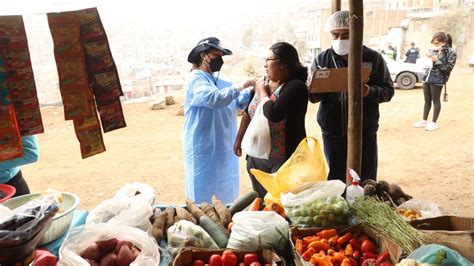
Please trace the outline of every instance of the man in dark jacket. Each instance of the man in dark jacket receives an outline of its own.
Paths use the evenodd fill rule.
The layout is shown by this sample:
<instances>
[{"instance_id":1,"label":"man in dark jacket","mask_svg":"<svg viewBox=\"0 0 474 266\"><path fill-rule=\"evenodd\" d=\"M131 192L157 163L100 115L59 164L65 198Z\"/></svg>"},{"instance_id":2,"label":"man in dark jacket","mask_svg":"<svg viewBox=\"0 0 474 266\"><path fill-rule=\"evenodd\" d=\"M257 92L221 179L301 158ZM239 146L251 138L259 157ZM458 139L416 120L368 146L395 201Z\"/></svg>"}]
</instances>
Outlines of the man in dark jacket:
<instances>
[{"instance_id":1,"label":"man in dark jacket","mask_svg":"<svg viewBox=\"0 0 474 266\"><path fill-rule=\"evenodd\" d=\"M362 171L360 175L362 180L371 179L376 180L377 172L377 135L379 116L379 103L390 101L394 94L393 83L385 61L379 53L365 46L363 48L362 64L372 68L368 81L363 88L363 124L362 129L363 133L362 150ZM330 169L328 180L337 179L346 182L347 154L348 92L339 93L328 93L310 94L310 99L312 103L320 102L317 120L322 129L325 155ZM348 66L349 35L349 11L339 11L330 16L326 24L326 29L332 33L332 47L318 55L312 65L311 70L327 68L344 68Z\"/></svg>"},{"instance_id":2,"label":"man in dark jacket","mask_svg":"<svg viewBox=\"0 0 474 266\"><path fill-rule=\"evenodd\" d=\"M410 63L411 63L415 64L417 59L419 58L419 48L417 47L415 47L415 43L413 42L412 41L411 46L405 54L406 58L405 62Z\"/></svg>"}]
</instances>

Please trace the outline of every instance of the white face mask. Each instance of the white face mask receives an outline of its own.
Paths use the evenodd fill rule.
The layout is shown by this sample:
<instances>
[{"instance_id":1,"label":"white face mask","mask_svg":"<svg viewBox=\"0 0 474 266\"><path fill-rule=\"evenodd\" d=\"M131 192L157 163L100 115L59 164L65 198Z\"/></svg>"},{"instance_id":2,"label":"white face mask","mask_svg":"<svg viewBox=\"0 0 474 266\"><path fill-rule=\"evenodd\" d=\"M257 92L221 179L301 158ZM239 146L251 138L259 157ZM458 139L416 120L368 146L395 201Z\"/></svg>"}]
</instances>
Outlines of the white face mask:
<instances>
[{"instance_id":1,"label":"white face mask","mask_svg":"<svg viewBox=\"0 0 474 266\"><path fill-rule=\"evenodd\" d=\"M347 55L349 51L349 40L333 40L332 43L332 48L335 52L337 54L341 56Z\"/></svg>"}]
</instances>

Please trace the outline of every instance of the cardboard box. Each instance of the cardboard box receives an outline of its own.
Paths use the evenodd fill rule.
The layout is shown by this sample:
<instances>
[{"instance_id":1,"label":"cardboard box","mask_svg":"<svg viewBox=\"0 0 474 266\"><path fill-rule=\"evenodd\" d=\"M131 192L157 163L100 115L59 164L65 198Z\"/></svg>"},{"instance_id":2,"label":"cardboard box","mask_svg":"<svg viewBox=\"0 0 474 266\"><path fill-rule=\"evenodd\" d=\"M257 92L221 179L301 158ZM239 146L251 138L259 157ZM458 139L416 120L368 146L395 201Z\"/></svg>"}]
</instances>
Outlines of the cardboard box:
<instances>
[{"instance_id":1,"label":"cardboard box","mask_svg":"<svg viewBox=\"0 0 474 266\"><path fill-rule=\"evenodd\" d=\"M348 90L348 68L333 68L331 69L319 69L314 71L312 77L309 88L309 92L312 93L342 92ZM371 72L371 67L362 67L362 83L367 83L368 79Z\"/></svg>"},{"instance_id":2,"label":"cardboard box","mask_svg":"<svg viewBox=\"0 0 474 266\"><path fill-rule=\"evenodd\" d=\"M402 256L402 249L396 244L385 238L378 235L373 231L367 228L359 226L349 226L345 227L331 227L338 231L339 235L341 235L349 231L354 232L362 229L364 233L372 239L376 241L375 242L380 251L388 251L390 255L390 260L392 264L394 264L400 261ZM318 232L325 229L331 229L329 228L301 228L295 227L291 229L292 240L295 237L302 238L308 236L314 235ZM304 261L299 255L297 259L301 261L296 263L298 265Z\"/></svg>"},{"instance_id":3,"label":"cardboard box","mask_svg":"<svg viewBox=\"0 0 474 266\"><path fill-rule=\"evenodd\" d=\"M197 248L182 248L176 257L173 262L173 266L178 266L191 265L195 260L200 259L204 261L208 265L210 256L216 254L222 255L223 250L216 250ZM286 265L285 261L280 257L271 249L263 249L262 251L255 252L258 256L262 265L267 264L282 266ZM237 257L239 263L244 261L244 255L251 252L231 250Z\"/></svg>"},{"instance_id":4,"label":"cardboard box","mask_svg":"<svg viewBox=\"0 0 474 266\"><path fill-rule=\"evenodd\" d=\"M433 242L439 244L443 245L455 250L470 261L474 261L474 218L450 216L442 216L440 217L430 218L411 221L410 224L414 227L428 233L433 238Z\"/></svg>"}]
</instances>

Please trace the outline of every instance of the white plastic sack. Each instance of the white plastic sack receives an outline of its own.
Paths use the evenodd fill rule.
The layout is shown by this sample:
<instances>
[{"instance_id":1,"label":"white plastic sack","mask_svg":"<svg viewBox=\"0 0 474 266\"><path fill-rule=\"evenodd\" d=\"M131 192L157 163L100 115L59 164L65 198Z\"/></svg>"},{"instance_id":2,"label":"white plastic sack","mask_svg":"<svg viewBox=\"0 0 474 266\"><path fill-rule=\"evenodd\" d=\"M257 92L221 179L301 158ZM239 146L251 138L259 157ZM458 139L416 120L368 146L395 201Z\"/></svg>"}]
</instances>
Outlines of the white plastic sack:
<instances>
[{"instance_id":1,"label":"white plastic sack","mask_svg":"<svg viewBox=\"0 0 474 266\"><path fill-rule=\"evenodd\" d=\"M167 232L168 242L168 246L171 248L177 248L187 246L198 247L203 248L220 249L215 242L210 236L203 228L188 221L184 220L180 220L169 228Z\"/></svg>"},{"instance_id":2,"label":"white plastic sack","mask_svg":"<svg viewBox=\"0 0 474 266\"><path fill-rule=\"evenodd\" d=\"M248 211L242 211L235 214L232 219L233 223L234 223L227 247L227 248L231 249L249 251L256 251L265 248L272 248L279 252L285 252L285 249L289 240L289 225L287 221L278 214L274 212L268 212L264 211L260 212Z\"/></svg>"},{"instance_id":3,"label":"white plastic sack","mask_svg":"<svg viewBox=\"0 0 474 266\"><path fill-rule=\"evenodd\" d=\"M116 192L116 196L114 197L132 197L139 196L147 199L148 200L150 205L154 204L156 198L155 194L155 190L150 186L146 184L137 182L132 182L134 183L127 183Z\"/></svg>"},{"instance_id":4,"label":"white plastic sack","mask_svg":"<svg viewBox=\"0 0 474 266\"><path fill-rule=\"evenodd\" d=\"M271 151L271 142L270 129L268 121L263 112L263 107L264 103L269 100L264 98L258 105L254 115L244 135L242 142L242 151L248 155L257 158L264 159L268 159Z\"/></svg>"},{"instance_id":5,"label":"white plastic sack","mask_svg":"<svg viewBox=\"0 0 474 266\"><path fill-rule=\"evenodd\" d=\"M422 217L419 219L431 218L435 217L442 216L442 214L437 204L428 200L420 199L412 198L414 199L409 200L398 206L398 209L409 209L414 210L420 213Z\"/></svg>"},{"instance_id":6,"label":"white plastic sack","mask_svg":"<svg viewBox=\"0 0 474 266\"><path fill-rule=\"evenodd\" d=\"M151 231L152 225L149 219L153 214L153 208L150 204L147 196L141 194L133 197L116 197L102 202L90 212L86 220L86 224L91 224L106 223L124 225L135 227L145 231Z\"/></svg>"},{"instance_id":7,"label":"white plastic sack","mask_svg":"<svg viewBox=\"0 0 474 266\"><path fill-rule=\"evenodd\" d=\"M59 260L58 265L67 266L87 266L90 264L81 257L78 254L84 250L96 241L101 240L107 240L111 238L115 238L132 242L137 247L141 250L140 255L129 265L133 266L150 265L159 265L160 259L160 253L158 245L155 240L146 233L141 230L128 226L104 224L94 224L90 225L85 225L72 230L61 246L59 252Z\"/></svg>"},{"instance_id":8,"label":"white plastic sack","mask_svg":"<svg viewBox=\"0 0 474 266\"><path fill-rule=\"evenodd\" d=\"M341 196L347 186L341 180L330 180L332 181L317 182L305 185L303 190L297 193L290 192L281 194L281 201L287 215L290 219L293 225L304 227L325 227L346 225L348 223L349 207L346 201Z\"/></svg>"}]
</instances>

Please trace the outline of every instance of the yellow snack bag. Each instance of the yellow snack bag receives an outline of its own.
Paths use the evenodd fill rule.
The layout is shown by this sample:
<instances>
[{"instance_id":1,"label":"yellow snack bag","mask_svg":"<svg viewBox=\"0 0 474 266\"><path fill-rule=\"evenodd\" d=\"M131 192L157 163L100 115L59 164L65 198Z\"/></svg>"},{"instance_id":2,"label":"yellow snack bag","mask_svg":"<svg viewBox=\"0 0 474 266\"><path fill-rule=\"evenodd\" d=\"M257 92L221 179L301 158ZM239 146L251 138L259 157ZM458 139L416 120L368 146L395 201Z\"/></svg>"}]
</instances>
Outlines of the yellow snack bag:
<instances>
[{"instance_id":1,"label":"yellow snack bag","mask_svg":"<svg viewBox=\"0 0 474 266\"><path fill-rule=\"evenodd\" d=\"M322 153L320 145L317 139L312 137L307 137L301 141L297 148L290 158L284 163L276 173L268 173L255 169L251 169L250 171L269 193L274 201L280 202L280 193L284 193L293 188L304 183L327 180L327 174L325 158Z\"/></svg>"}]
</instances>

